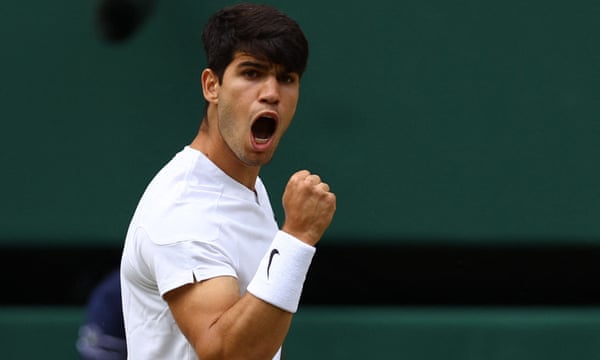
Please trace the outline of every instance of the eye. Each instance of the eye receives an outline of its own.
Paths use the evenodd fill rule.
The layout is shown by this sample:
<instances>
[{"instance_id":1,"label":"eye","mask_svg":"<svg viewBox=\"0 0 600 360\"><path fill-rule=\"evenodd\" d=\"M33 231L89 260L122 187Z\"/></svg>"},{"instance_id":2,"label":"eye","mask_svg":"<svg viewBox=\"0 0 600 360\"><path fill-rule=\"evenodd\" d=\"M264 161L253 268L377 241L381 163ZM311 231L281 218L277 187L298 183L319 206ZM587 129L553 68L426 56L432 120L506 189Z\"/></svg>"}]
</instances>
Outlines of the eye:
<instances>
[{"instance_id":1,"label":"eye","mask_svg":"<svg viewBox=\"0 0 600 360\"><path fill-rule=\"evenodd\" d=\"M296 82L297 80L297 75L296 75L293 73L287 73L279 76L279 81L286 84L292 84Z\"/></svg>"},{"instance_id":2,"label":"eye","mask_svg":"<svg viewBox=\"0 0 600 360\"><path fill-rule=\"evenodd\" d=\"M249 79L255 79L259 77L259 73L257 70L253 69L247 69L249 70L245 70L243 73L244 76Z\"/></svg>"}]
</instances>

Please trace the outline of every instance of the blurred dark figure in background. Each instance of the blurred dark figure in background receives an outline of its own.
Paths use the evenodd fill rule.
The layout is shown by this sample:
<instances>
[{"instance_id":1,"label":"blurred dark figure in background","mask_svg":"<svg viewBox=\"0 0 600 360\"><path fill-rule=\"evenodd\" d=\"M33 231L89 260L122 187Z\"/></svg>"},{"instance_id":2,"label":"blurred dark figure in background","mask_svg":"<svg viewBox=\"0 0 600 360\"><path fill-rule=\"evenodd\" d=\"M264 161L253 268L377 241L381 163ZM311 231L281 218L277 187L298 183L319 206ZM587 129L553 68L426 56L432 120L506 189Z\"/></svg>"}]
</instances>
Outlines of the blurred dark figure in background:
<instances>
[{"instance_id":1,"label":"blurred dark figure in background","mask_svg":"<svg viewBox=\"0 0 600 360\"><path fill-rule=\"evenodd\" d=\"M113 43L117 43L122 42L130 38L141 26L151 14L155 6L156 0L100 0L97 10L96 19L100 34L103 40Z\"/></svg>"},{"instance_id":2,"label":"blurred dark figure in background","mask_svg":"<svg viewBox=\"0 0 600 360\"><path fill-rule=\"evenodd\" d=\"M79 353L82 359L87 360L123 360L127 359L127 353L121 301L121 293L120 286L119 269L116 269L107 275L96 287L91 294L86 309L86 316L84 322L79 331L79 337L76 344Z\"/></svg>"},{"instance_id":3,"label":"blurred dark figure in background","mask_svg":"<svg viewBox=\"0 0 600 360\"><path fill-rule=\"evenodd\" d=\"M118 268L107 275L94 289L90 296L86 309L86 314L84 322L80 328L76 346L81 358L85 360L127 360L127 352L121 302L120 275ZM154 10L156 0L99 0L96 13L96 23L101 39L111 43L121 43L131 38L136 31L138 31Z\"/></svg>"}]
</instances>

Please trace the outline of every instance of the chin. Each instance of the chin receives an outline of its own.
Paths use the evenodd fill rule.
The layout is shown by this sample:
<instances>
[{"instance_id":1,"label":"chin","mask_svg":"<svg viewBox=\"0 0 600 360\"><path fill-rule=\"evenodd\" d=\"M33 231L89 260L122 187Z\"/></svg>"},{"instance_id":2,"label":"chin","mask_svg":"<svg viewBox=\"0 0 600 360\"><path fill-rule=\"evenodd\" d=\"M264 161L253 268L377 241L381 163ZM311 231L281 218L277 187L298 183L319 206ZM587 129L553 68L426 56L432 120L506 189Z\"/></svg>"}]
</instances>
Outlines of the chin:
<instances>
[{"instance_id":1,"label":"chin","mask_svg":"<svg viewBox=\"0 0 600 360\"><path fill-rule=\"evenodd\" d=\"M264 154L260 154L257 156L243 156L239 157L240 161L242 161L246 166L255 167L259 167L268 164L271 160L273 155L269 154L270 155Z\"/></svg>"}]
</instances>

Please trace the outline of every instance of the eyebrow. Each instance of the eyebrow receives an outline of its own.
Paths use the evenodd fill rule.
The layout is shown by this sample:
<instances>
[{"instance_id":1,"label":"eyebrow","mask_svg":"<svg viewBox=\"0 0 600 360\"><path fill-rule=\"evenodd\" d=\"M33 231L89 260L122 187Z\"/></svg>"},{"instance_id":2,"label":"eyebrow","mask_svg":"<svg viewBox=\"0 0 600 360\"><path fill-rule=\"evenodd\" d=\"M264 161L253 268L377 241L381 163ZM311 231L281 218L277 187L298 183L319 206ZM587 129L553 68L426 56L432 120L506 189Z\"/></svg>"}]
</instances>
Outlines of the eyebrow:
<instances>
[{"instance_id":1,"label":"eyebrow","mask_svg":"<svg viewBox=\"0 0 600 360\"><path fill-rule=\"evenodd\" d=\"M271 68L271 66L265 63L258 62L252 61L244 61L237 66L242 67L251 67L256 68L262 70L267 70Z\"/></svg>"},{"instance_id":2,"label":"eyebrow","mask_svg":"<svg viewBox=\"0 0 600 360\"><path fill-rule=\"evenodd\" d=\"M286 74L297 73L293 71L289 71L285 68L277 65L274 65L268 62L256 61L249 60L241 62L236 66L241 69L246 68L253 68L262 71L266 72L273 68L276 70L277 74Z\"/></svg>"}]
</instances>

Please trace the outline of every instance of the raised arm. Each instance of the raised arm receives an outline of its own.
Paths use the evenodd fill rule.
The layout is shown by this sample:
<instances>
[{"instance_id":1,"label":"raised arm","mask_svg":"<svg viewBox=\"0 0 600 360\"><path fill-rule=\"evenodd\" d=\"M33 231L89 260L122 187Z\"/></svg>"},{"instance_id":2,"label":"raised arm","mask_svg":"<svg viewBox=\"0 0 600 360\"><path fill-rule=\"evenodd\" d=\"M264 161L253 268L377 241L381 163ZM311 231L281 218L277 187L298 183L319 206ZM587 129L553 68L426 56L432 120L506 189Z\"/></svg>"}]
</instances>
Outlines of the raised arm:
<instances>
[{"instance_id":1,"label":"raised arm","mask_svg":"<svg viewBox=\"0 0 600 360\"><path fill-rule=\"evenodd\" d=\"M246 292L241 298L237 280L231 277L219 277L213 279L185 286L169 292L165 296L175 319L180 329L194 348L199 358L203 360L220 359L271 359L282 344L291 323L292 314L267 303Z\"/></svg>"},{"instance_id":2,"label":"raised arm","mask_svg":"<svg viewBox=\"0 0 600 360\"><path fill-rule=\"evenodd\" d=\"M169 292L164 296L179 327L193 347L201 360L224 359L262 359L271 359L282 345L290 326L293 313L296 309L304 279L312 254L308 249L317 244L331 221L335 210L335 196L329 190L329 186L321 181L319 177L304 170L292 175L282 198L287 220L281 229L287 234L277 235L273 244L279 244L281 259L277 259L277 267L270 268L274 248L269 249L247 291L240 297L240 290L236 279L232 277L219 277L196 283L187 285ZM269 276L269 268L272 272ZM296 264L291 266L285 264Z\"/></svg>"}]
</instances>

